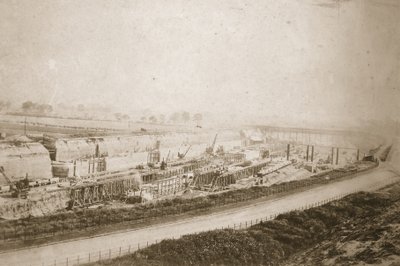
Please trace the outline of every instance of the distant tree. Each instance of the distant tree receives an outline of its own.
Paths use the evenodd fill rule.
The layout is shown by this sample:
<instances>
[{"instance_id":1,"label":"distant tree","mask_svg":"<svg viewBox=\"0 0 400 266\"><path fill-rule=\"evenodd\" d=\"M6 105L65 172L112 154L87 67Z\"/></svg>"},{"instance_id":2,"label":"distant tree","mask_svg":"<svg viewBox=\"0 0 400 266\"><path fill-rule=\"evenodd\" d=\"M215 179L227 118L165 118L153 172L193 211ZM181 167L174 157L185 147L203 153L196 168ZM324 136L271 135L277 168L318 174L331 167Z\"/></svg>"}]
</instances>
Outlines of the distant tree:
<instances>
[{"instance_id":1,"label":"distant tree","mask_svg":"<svg viewBox=\"0 0 400 266\"><path fill-rule=\"evenodd\" d=\"M27 101L22 104L22 109L24 112L28 112L32 110L33 109L35 105L34 103L30 101Z\"/></svg>"},{"instance_id":2,"label":"distant tree","mask_svg":"<svg viewBox=\"0 0 400 266\"><path fill-rule=\"evenodd\" d=\"M122 120L122 114L120 113L114 113L114 117L118 120Z\"/></svg>"},{"instance_id":3,"label":"distant tree","mask_svg":"<svg viewBox=\"0 0 400 266\"><path fill-rule=\"evenodd\" d=\"M159 115L159 118L158 119L160 123L164 124L166 119L166 118L164 114Z\"/></svg>"},{"instance_id":4,"label":"distant tree","mask_svg":"<svg viewBox=\"0 0 400 266\"><path fill-rule=\"evenodd\" d=\"M149 121L152 123L157 123L157 118L153 115L149 117Z\"/></svg>"},{"instance_id":5,"label":"distant tree","mask_svg":"<svg viewBox=\"0 0 400 266\"><path fill-rule=\"evenodd\" d=\"M197 113L193 115L193 120L198 124L202 121L203 117L201 113Z\"/></svg>"},{"instance_id":6,"label":"distant tree","mask_svg":"<svg viewBox=\"0 0 400 266\"><path fill-rule=\"evenodd\" d=\"M186 123L190 121L190 113L185 111L183 112L182 113L182 119L184 123Z\"/></svg>"},{"instance_id":7,"label":"distant tree","mask_svg":"<svg viewBox=\"0 0 400 266\"><path fill-rule=\"evenodd\" d=\"M83 112L85 110L85 106L83 104L79 104L77 107L77 109L79 112Z\"/></svg>"},{"instance_id":8,"label":"distant tree","mask_svg":"<svg viewBox=\"0 0 400 266\"><path fill-rule=\"evenodd\" d=\"M53 107L51 105L47 104L43 104L41 105L37 104L35 107L35 111L42 114L48 114L52 112L53 111Z\"/></svg>"},{"instance_id":9,"label":"distant tree","mask_svg":"<svg viewBox=\"0 0 400 266\"><path fill-rule=\"evenodd\" d=\"M0 111L9 109L11 105L11 104L8 100L7 102L5 101L0 101Z\"/></svg>"},{"instance_id":10,"label":"distant tree","mask_svg":"<svg viewBox=\"0 0 400 266\"><path fill-rule=\"evenodd\" d=\"M67 105L63 103L58 103L57 106L57 108L62 109L68 108L67 107Z\"/></svg>"},{"instance_id":11,"label":"distant tree","mask_svg":"<svg viewBox=\"0 0 400 266\"><path fill-rule=\"evenodd\" d=\"M27 101L22 104L22 111L24 112L28 112L40 114L48 114L52 112L53 112L53 108L51 105L47 104L40 104L29 101Z\"/></svg>"},{"instance_id":12,"label":"distant tree","mask_svg":"<svg viewBox=\"0 0 400 266\"><path fill-rule=\"evenodd\" d=\"M170 117L170 121L173 121L171 122L176 123L180 121L181 119L181 114L177 112L173 113Z\"/></svg>"}]
</instances>

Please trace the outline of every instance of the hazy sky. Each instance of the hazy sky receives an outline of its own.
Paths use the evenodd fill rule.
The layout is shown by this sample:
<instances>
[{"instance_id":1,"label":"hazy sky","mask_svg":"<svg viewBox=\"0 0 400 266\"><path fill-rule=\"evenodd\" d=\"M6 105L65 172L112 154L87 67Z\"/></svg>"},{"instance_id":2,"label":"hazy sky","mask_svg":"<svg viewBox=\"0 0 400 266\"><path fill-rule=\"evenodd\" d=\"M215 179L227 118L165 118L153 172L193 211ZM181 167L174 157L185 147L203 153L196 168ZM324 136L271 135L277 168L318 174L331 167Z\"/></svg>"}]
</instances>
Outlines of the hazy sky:
<instances>
[{"instance_id":1,"label":"hazy sky","mask_svg":"<svg viewBox=\"0 0 400 266\"><path fill-rule=\"evenodd\" d=\"M50 0L0 0L0 86L1 98L21 102L28 99L45 103L74 103L112 105L127 113L147 108L162 112L177 110L204 111L250 115L283 117L289 120L330 120L360 118L400 117L400 2L396 0L265 0L261 1L207 0L196 1L160 0L115 1L103 0L62 1Z\"/></svg>"}]
</instances>

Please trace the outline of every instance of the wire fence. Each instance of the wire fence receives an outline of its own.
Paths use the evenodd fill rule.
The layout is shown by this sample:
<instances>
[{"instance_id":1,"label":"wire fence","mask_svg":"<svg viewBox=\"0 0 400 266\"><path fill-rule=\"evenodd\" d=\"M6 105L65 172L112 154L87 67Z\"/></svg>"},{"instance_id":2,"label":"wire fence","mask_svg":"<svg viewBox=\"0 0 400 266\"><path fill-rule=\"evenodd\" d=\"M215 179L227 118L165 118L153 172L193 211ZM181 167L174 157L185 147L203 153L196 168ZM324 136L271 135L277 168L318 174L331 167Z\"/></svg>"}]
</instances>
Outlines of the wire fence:
<instances>
[{"instance_id":1,"label":"wire fence","mask_svg":"<svg viewBox=\"0 0 400 266\"><path fill-rule=\"evenodd\" d=\"M249 193L238 193L230 195L220 196L212 199L208 199L208 205L204 205L204 202L199 202L189 201L165 206L159 205L146 209L127 211L110 215L95 215L86 219L82 219L78 217L67 219L69 220L43 222L39 223L15 224L11 226L4 226L3 230L0 230L0 240L3 244L21 241L25 241L43 239L51 239L58 235L65 235L71 232L78 232L76 231L89 232L97 229L100 227L105 228L117 225L121 227L131 227L157 220L160 215L178 215L193 211L205 211L213 209L217 206L221 207L232 204L253 200L266 198L277 195L283 194L300 189L309 188L318 185L332 183L356 174L371 170L377 166L372 165L355 172L348 172L334 171L327 173L318 174L311 178L279 183L274 184L268 187L260 187L260 190ZM157 216L149 217L149 213L154 212L157 208Z\"/></svg>"},{"instance_id":2,"label":"wire fence","mask_svg":"<svg viewBox=\"0 0 400 266\"><path fill-rule=\"evenodd\" d=\"M156 244L168 238L160 239L152 241L140 242L129 245L122 246L85 253L73 256L69 256L62 259L56 259L53 261L49 261L43 262L38 265L47 266L64 266L79 265L89 263L105 261L131 254L153 244ZM328 198L310 203L280 212L276 212L259 218L237 223L229 224L225 226L213 228L214 230L225 229L233 229L237 230L246 229L257 224L275 219L279 215L295 211L302 211L316 207L318 207L343 198L349 195L362 191L376 190L398 182L399 182L399 178L393 177L379 184L372 184L365 189L357 189L338 194ZM199 231L194 233L208 232L212 230L206 230L204 231ZM178 238L181 238L179 234Z\"/></svg>"}]
</instances>

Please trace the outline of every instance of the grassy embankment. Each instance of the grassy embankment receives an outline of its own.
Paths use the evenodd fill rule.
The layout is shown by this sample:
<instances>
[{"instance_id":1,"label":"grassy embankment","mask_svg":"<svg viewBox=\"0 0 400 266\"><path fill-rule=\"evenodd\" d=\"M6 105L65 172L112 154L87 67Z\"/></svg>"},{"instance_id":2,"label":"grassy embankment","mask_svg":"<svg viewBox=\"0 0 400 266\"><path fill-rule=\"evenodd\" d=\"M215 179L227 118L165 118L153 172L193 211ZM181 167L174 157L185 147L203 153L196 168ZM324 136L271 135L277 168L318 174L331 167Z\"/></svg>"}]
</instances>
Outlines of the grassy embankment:
<instances>
[{"instance_id":1,"label":"grassy embankment","mask_svg":"<svg viewBox=\"0 0 400 266\"><path fill-rule=\"evenodd\" d=\"M400 185L396 185L384 192L370 193L362 192L348 196L343 199L328 204L303 211L297 211L286 214L280 215L274 220L260 223L247 229L237 230L230 229L218 230L185 236L176 240L166 240L130 255L107 261L99 262L90 265L239 265L335 265L348 265L355 262L378 264L383 261L400 261ZM352 241L357 241L364 244L355 251L350 252L343 250L343 246Z\"/></svg>"}]
</instances>

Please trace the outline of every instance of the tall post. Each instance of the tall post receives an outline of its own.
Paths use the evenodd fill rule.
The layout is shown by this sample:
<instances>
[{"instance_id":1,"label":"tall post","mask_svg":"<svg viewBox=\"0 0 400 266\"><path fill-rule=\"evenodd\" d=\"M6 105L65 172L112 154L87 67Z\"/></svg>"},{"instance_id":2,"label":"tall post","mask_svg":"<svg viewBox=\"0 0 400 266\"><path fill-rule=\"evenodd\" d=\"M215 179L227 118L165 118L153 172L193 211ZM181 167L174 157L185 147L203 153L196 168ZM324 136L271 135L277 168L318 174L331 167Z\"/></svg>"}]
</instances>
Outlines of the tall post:
<instances>
[{"instance_id":1,"label":"tall post","mask_svg":"<svg viewBox=\"0 0 400 266\"><path fill-rule=\"evenodd\" d=\"M334 149L332 146L331 153L331 163L333 166L334 162Z\"/></svg>"},{"instance_id":2,"label":"tall post","mask_svg":"<svg viewBox=\"0 0 400 266\"><path fill-rule=\"evenodd\" d=\"M337 148L336 151L336 165L338 165L339 159L339 148Z\"/></svg>"},{"instance_id":3,"label":"tall post","mask_svg":"<svg viewBox=\"0 0 400 266\"><path fill-rule=\"evenodd\" d=\"M290 154L290 144L287 144L287 160L289 160Z\"/></svg>"},{"instance_id":4,"label":"tall post","mask_svg":"<svg viewBox=\"0 0 400 266\"><path fill-rule=\"evenodd\" d=\"M24 128L24 134L26 137L27 123L27 119L25 115Z\"/></svg>"},{"instance_id":5,"label":"tall post","mask_svg":"<svg viewBox=\"0 0 400 266\"><path fill-rule=\"evenodd\" d=\"M307 145L306 156L306 160L308 163L309 155L309 145Z\"/></svg>"},{"instance_id":6,"label":"tall post","mask_svg":"<svg viewBox=\"0 0 400 266\"><path fill-rule=\"evenodd\" d=\"M314 146L315 145L311 146L311 162L313 162L314 156Z\"/></svg>"},{"instance_id":7,"label":"tall post","mask_svg":"<svg viewBox=\"0 0 400 266\"><path fill-rule=\"evenodd\" d=\"M360 151L361 150L357 149L357 161L359 161Z\"/></svg>"}]
</instances>

